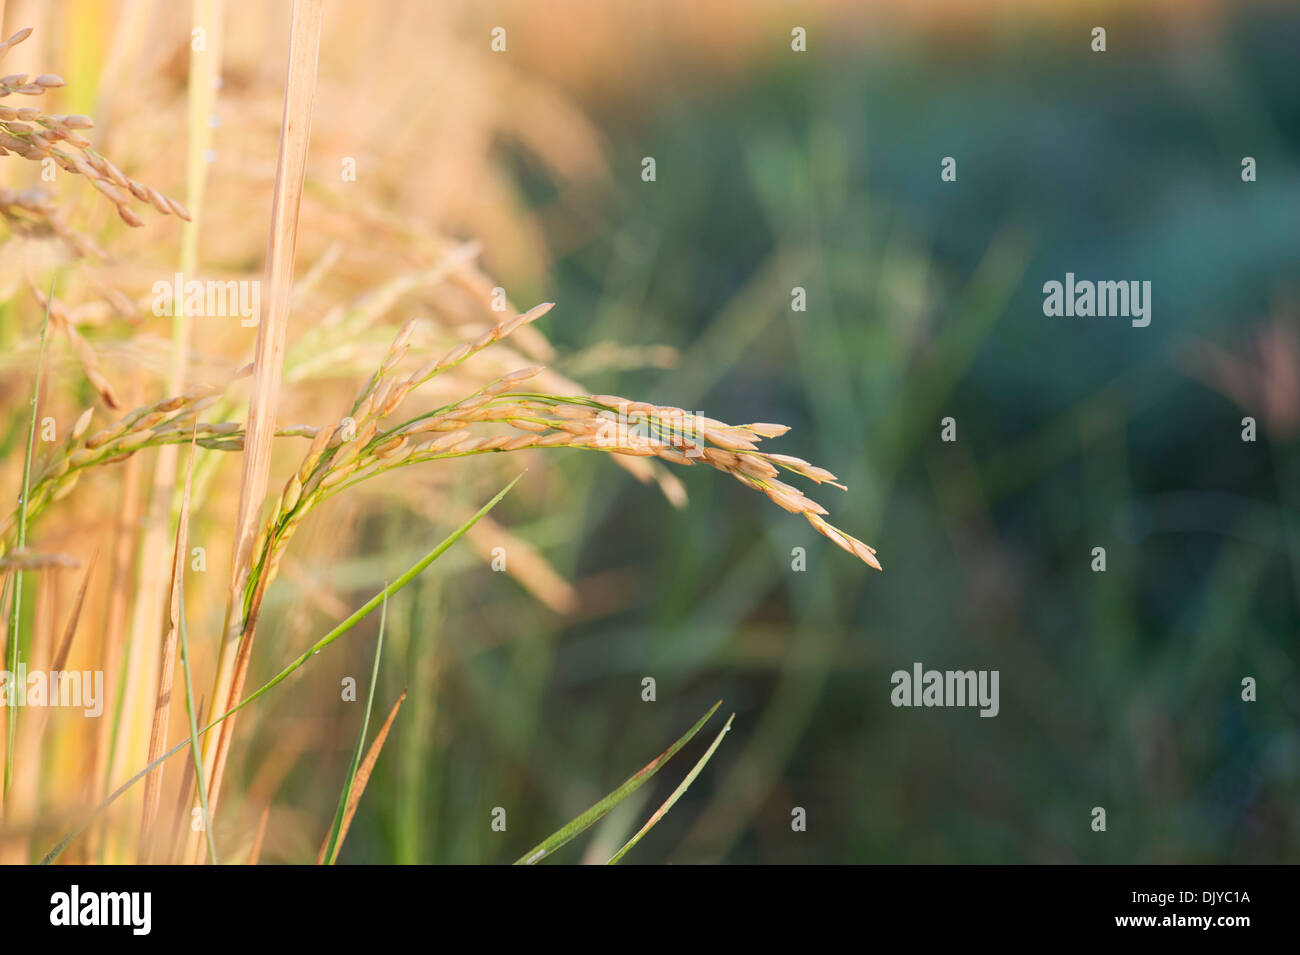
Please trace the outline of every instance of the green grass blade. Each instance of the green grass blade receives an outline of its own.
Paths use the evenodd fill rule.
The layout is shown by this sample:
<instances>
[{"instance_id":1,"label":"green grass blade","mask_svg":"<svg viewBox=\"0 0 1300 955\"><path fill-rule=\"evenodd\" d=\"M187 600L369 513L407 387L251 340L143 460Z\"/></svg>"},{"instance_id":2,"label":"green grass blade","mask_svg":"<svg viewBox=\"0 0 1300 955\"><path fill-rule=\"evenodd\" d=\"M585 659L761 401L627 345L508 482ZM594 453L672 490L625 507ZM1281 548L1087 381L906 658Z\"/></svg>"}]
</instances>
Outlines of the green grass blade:
<instances>
[{"instance_id":1,"label":"green grass blade","mask_svg":"<svg viewBox=\"0 0 1300 955\"><path fill-rule=\"evenodd\" d=\"M186 476L177 523L177 551L174 557L176 581L177 626L180 642L181 660L185 692L185 700L197 789L210 863L215 866L218 862L211 826L211 816L208 803L204 769L199 748L186 620L184 594L185 553L183 541L187 539L195 460L195 434L192 432Z\"/></svg>"},{"instance_id":2,"label":"green grass blade","mask_svg":"<svg viewBox=\"0 0 1300 955\"><path fill-rule=\"evenodd\" d=\"M54 291L54 278L51 278L50 294L46 298L34 389L32 394L29 432L23 471L23 483L18 509L16 548L21 550L26 544L28 501L30 486L31 463L34 449L38 404L51 305ZM13 572L13 594L9 629L7 671L16 674L18 665L22 584L22 570L16 568ZM12 781L17 723L17 707L16 694L10 692L9 697L8 725L4 773L4 793L8 793Z\"/></svg>"},{"instance_id":3,"label":"green grass blade","mask_svg":"<svg viewBox=\"0 0 1300 955\"><path fill-rule=\"evenodd\" d=\"M340 836L352 787L361 761L374 701L385 631L387 604L386 598L382 606L378 637L366 707L349 769L343 785L335 817L332 825L324 864L333 865L337 857Z\"/></svg>"},{"instance_id":4,"label":"green grass blade","mask_svg":"<svg viewBox=\"0 0 1300 955\"><path fill-rule=\"evenodd\" d=\"M609 860L608 865L617 864L624 856L629 851L661 820L691 785L712 756L731 727L734 717L733 713L707 750L697 762L690 772L664 803L659 807L642 828Z\"/></svg>"},{"instance_id":5,"label":"green grass blade","mask_svg":"<svg viewBox=\"0 0 1300 955\"><path fill-rule=\"evenodd\" d=\"M190 735L197 789L203 816L203 824L209 852L209 858L212 865L218 864L214 840L211 830L211 817L208 805L204 769L198 742L199 735L197 729L185 614L183 585L179 594L178 607L182 665L185 684L185 699Z\"/></svg>"},{"instance_id":6,"label":"green grass blade","mask_svg":"<svg viewBox=\"0 0 1300 955\"><path fill-rule=\"evenodd\" d=\"M155 768L283 681L321 650L350 630L376 608L407 585L430 564L448 550L502 499L522 477L522 473L501 490L467 521L415 564L266 683L226 712L143 768L100 802L75 829L67 834L41 859L41 864L50 864L85 830L94 819Z\"/></svg>"},{"instance_id":7,"label":"green grass blade","mask_svg":"<svg viewBox=\"0 0 1300 955\"><path fill-rule=\"evenodd\" d=\"M698 720L696 724L659 756L594 805L537 845L514 863L529 865L537 863L571 840L596 822L655 775L680 749L694 737L722 704L719 700Z\"/></svg>"}]
</instances>

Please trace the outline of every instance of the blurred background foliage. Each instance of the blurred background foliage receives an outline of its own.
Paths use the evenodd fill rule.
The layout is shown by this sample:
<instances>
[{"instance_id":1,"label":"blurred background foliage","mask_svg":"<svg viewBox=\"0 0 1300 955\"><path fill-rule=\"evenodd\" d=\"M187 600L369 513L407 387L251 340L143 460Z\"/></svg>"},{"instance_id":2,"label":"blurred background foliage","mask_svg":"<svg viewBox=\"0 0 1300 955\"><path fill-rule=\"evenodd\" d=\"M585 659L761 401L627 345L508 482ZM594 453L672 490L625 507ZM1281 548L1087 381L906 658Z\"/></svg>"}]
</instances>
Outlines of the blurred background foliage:
<instances>
[{"instance_id":1,"label":"blurred background foliage","mask_svg":"<svg viewBox=\"0 0 1300 955\"><path fill-rule=\"evenodd\" d=\"M676 346L678 367L585 377L592 388L793 425L790 452L827 463L851 488L831 505L881 550L885 575L866 574L787 516L694 473L685 475L692 506L667 515L648 490L575 467L574 482L592 492L561 520L551 553L577 579L616 579L626 600L613 614L558 627L470 591L451 600L517 640L465 663L464 683L515 758L504 767L473 761L479 733L449 741L449 772L483 774L481 795L528 806L527 830L573 811L632 764L626 745L647 753L716 696L739 712L735 729L705 774L641 850L641 861L1139 862L1294 861L1300 762L1295 646L1299 573L1296 304L1300 91L1288 66L1300 41L1300 11L1284 5L1226 9L1067 11L1051 24L1013 8L955 33L906 22L810 31L808 54L793 54L776 26L737 76L702 78L703 69L649 69L613 103L594 90L587 106L609 143L612 195L594 236L559 258L545 292L562 304L550 329L567 355L610 341ZM891 708L889 675L916 660L931 667L1000 669L1002 714ZM1144 279L1153 283L1153 324L1043 317L1041 284L1072 270L1081 278ZM1253 394L1225 385L1227 358L1216 347L1255 365ZM641 676L658 679L660 703L638 702ZM1108 27L1108 53L1088 49L1094 20ZM939 442L940 417L957 418L958 443ZM1260 442L1241 441L1242 416L1260 419ZM957 157L958 182L939 182L942 156ZM808 572L790 571L791 547L809 548ZM809 832L791 833L791 807L808 809ZM790 312L790 288L807 288L808 312ZM640 157L656 157L657 182L639 181ZM1242 677L1259 680L1259 703L1241 701ZM1107 808L1108 833L1091 832L1089 811ZM1244 155L1258 160L1259 182L1241 182ZM1107 573L1090 571L1092 547L1107 548ZM680 56L678 41L660 35L668 62Z\"/></svg>"},{"instance_id":2,"label":"blurred background foliage","mask_svg":"<svg viewBox=\"0 0 1300 955\"><path fill-rule=\"evenodd\" d=\"M794 517L698 468L681 472L691 503L680 510L597 455L552 455L492 517L536 552L575 588L571 605L550 608L485 561L491 538L457 549L390 604L379 703L410 691L340 857L342 862L508 862L644 765L720 697L736 724L703 774L629 862L1283 862L1300 850L1300 712L1295 639L1300 621L1300 365L1295 288L1300 262L1300 87L1294 82L1300 11L1294 4L1087 4L839 3L473 3L429 14L420 3L329 3L321 74L348 88L356 113L317 108L313 142L320 182L337 176L337 138L370 103L402 148L369 141L385 184L370 199L461 238L482 238L484 264L518 303L559 302L545 323L558 371L600 392L701 410L722 420L789 423L779 449L830 467L850 489L818 494L844 527L878 548L886 572L872 574ZM236 753L227 827L251 827L263 802L273 803L263 860L308 859L328 823L360 716L337 701L338 680L368 671L371 643L338 644L268 699ZM441 537L437 520L390 485L314 524L266 617L300 624L270 628L250 680L259 682ZM257 115L276 118L283 15L228 2L229 79L265 100ZM999 669L1002 711L892 708L890 674L917 661L932 669ZM1151 281L1152 323L1043 317L1041 286L1070 270L1080 278ZM672 767L556 860L606 859L668 793L712 737L703 732ZM402 140L403 109L437 118L443 106L482 121ZM464 513L495 491L472 463L441 492ZM257 246L214 238L216 258L242 262ZM493 60L487 31L506 26L509 52ZM327 238L306 233L300 275ZM1089 51L1094 25L1108 27L1108 52ZM1244 415L1259 419L1259 442L1240 440ZM808 28L808 53L790 51L794 25ZM957 158L958 182L939 181L943 156ZM1258 182L1241 182L1242 156L1258 160ZM1090 830L1092 806L1107 808L1108 832ZM958 441L940 442L942 417L956 418ZM1107 548L1107 573L1089 570L1095 546ZM1245 676L1258 680L1258 703L1240 700ZM792 287L807 289L807 312L790 310ZM640 180L643 156L656 157L657 182ZM791 832L792 808L807 809L808 831ZM496 806L508 810L506 833L488 827ZM794 547L807 549L807 572L791 571ZM657 680L657 702L642 701L643 678Z\"/></svg>"}]
</instances>

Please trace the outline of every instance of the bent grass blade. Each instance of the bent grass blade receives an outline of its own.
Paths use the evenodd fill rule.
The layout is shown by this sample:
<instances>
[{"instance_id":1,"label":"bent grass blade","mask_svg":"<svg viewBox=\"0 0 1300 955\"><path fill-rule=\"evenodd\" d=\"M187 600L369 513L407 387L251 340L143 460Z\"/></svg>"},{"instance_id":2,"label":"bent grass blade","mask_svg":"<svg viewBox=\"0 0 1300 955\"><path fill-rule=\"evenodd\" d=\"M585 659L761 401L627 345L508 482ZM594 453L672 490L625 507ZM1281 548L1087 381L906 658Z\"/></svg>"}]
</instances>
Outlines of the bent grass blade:
<instances>
[{"instance_id":1,"label":"bent grass blade","mask_svg":"<svg viewBox=\"0 0 1300 955\"><path fill-rule=\"evenodd\" d=\"M608 861L609 865L617 864L667 813L686 791L696 778L712 756L731 727L735 714L733 713L707 750L698 761L682 782L655 812L641 829Z\"/></svg>"},{"instance_id":2,"label":"bent grass blade","mask_svg":"<svg viewBox=\"0 0 1300 955\"><path fill-rule=\"evenodd\" d=\"M684 746L695 736L722 704L718 701L680 738L659 756L594 805L543 841L522 857L516 861L516 865L531 865L539 862L591 826L650 779Z\"/></svg>"}]
</instances>

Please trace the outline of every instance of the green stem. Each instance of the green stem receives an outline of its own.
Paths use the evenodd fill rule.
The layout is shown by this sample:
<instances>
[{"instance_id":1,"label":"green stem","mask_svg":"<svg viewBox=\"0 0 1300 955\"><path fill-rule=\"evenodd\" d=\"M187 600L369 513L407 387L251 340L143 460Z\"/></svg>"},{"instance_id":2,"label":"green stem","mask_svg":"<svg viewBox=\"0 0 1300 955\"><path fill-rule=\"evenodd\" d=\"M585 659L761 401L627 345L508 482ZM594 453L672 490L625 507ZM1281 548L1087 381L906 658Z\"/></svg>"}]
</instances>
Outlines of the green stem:
<instances>
[{"instance_id":1,"label":"green stem","mask_svg":"<svg viewBox=\"0 0 1300 955\"><path fill-rule=\"evenodd\" d=\"M17 539L17 549L25 548L30 487L31 464L34 448L37 411L51 304L56 280L52 277L42 328L35 385L31 400L31 410L27 448L24 462L22 495L19 503ZM22 569L16 568L13 575L13 596L9 626L8 673L15 674L18 666L22 585ZM17 695L10 691L8 703L8 727L4 775L4 791L6 796L12 783L17 725Z\"/></svg>"},{"instance_id":2,"label":"green stem","mask_svg":"<svg viewBox=\"0 0 1300 955\"><path fill-rule=\"evenodd\" d=\"M135 774L92 810L85 819L42 858L41 864L50 864L103 812L135 784L164 762L282 682L320 651L357 625L361 620L408 584L429 565L453 545L509 492L522 477L522 472L500 491L468 520L430 552L341 623L315 643L268 682L197 732L181 742Z\"/></svg>"},{"instance_id":3,"label":"green stem","mask_svg":"<svg viewBox=\"0 0 1300 955\"><path fill-rule=\"evenodd\" d=\"M382 604L378 638L375 653L366 707L349 769L342 789L334 820L331 829L325 856L325 865L333 865L336 861L343 824L356 775L363 755L369 720L373 707L386 626L387 600Z\"/></svg>"},{"instance_id":4,"label":"green stem","mask_svg":"<svg viewBox=\"0 0 1300 955\"><path fill-rule=\"evenodd\" d=\"M210 862L214 866L218 864L213 834L211 830L211 816L208 803L204 769L198 742L198 736L187 632L185 620L184 585L182 580L179 592L178 608L182 663L185 683L187 713L197 789L203 817L202 822L207 840ZM184 555L180 555L180 559L184 560Z\"/></svg>"}]
</instances>

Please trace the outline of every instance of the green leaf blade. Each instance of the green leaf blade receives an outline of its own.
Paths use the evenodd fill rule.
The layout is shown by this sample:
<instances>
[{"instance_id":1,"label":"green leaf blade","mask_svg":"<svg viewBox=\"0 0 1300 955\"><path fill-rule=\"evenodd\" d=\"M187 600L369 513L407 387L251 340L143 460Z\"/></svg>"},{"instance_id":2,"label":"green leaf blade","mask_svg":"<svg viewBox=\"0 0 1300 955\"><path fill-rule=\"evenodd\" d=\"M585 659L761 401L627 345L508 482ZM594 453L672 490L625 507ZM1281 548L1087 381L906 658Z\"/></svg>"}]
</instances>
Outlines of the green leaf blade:
<instances>
[{"instance_id":1,"label":"green leaf blade","mask_svg":"<svg viewBox=\"0 0 1300 955\"><path fill-rule=\"evenodd\" d=\"M104 811L154 769L231 716L268 692L311 659L315 654L353 628L366 616L390 597L408 584L431 563L444 553L474 525L503 499L522 477L522 473L508 484L463 524L424 557L302 654L268 682L194 734L179 743L131 777L99 803L74 829L66 834L41 860L42 865L50 864Z\"/></svg>"},{"instance_id":2,"label":"green leaf blade","mask_svg":"<svg viewBox=\"0 0 1300 955\"><path fill-rule=\"evenodd\" d=\"M683 747L695 736L721 705L720 699L681 737L659 756L594 805L544 840L515 862L516 865L533 865L545 858L594 824L651 778Z\"/></svg>"},{"instance_id":3,"label":"green leaf blade","mask_svg":"<svg viewBox=\"0 0 1300 955\"><path fill-rule=\"evenodd\" d=\"M617 864L667 813L686 791L696 778L710 759L731 727L735 715L733 712L708 749L696 763L692 769L670 796L655 812L641 829L608 861L609 865Z\"/></svg>"},{"instance_id":4,"label":"green leaf blade","mask_svg":"<svg viewBox=\"0 0 1300 955\"><path fill-rule=\"evenodd\" d=\"M342 788L334 820L331 829L325 855L325 865L331 865L335 863L340 846L340 838L348 804L352 789L361 761L375 697L386 623L387 603L386 598L381 609L379 631L366 706L349 769Z\"/></svg>"},{"instance_id":5,"label":"green leaf blade","mask_svg":"<svg viewBox=\"0 0 1300 955\"><path fill-rule=\"evenodd\" d=\"M32 396L28 438L23 470L23 484L18 509L16 548L20 550L26 546L28 507L30 488L31 464L34 451L38 407L50 314L55 282L52 277L49 294L46 299L34 388ZM7 672L16 673L19 659L22 583L22 569L15 569L13 573L13 590L8 641ZM11 785L13 776L18 712L15 694L10 693L8 703L7 738L4 769L3 790L6 795Z\"/></svg>"}]
</instances>

